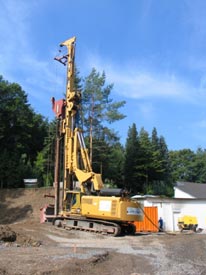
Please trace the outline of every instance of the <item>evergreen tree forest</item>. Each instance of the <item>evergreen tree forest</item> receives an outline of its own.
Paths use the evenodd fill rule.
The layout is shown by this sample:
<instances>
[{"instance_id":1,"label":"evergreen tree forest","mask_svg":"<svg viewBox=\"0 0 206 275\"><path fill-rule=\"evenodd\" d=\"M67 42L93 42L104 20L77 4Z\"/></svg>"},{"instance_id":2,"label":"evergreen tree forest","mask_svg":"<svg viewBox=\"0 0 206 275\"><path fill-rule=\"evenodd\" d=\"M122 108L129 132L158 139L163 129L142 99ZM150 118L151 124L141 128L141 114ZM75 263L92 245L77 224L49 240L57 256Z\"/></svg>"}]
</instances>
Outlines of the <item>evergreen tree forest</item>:
<instances>
[{"instance_id":1,"label":"evergreen tree forest","mask_svg":"<svg viewBox=\"0 0 206 275\"><path fill-rule=\"evenodd\" d=\"M100 73L93 68L90 74L83 79L78 76L75 82L76 88L81 89L82 95L81 124L84 134L86 145L89 150L89 155L94 172L101 173L105 185L110 187L125 188L132 194L148 194L166 196L173 196L173 184L178 181L187 181L199 183L206 183L206 149L198 148L196 152L186 148L176 151L169 151L167 147L166 141L163 136L159 136L155 126L150 134L143 126L138 130L135 123L128 125L127 138L125 145L120 143L120 138L117 132L112 128L112 124L116 121L123 120L126 116L121 112L121 108L127 103L124 101L114 101L111 95L114 84L106 84L106 72ZM34 111L28 100L26 92L22 90L21 86L16 83L11 83L0 76L0 188L15 188L24 187L23 179L28 178L37 178L40 186L52 186L53 182L55 150L55 143L56 123L55 118L51 121Z\"/></svg>"}]
</instances>

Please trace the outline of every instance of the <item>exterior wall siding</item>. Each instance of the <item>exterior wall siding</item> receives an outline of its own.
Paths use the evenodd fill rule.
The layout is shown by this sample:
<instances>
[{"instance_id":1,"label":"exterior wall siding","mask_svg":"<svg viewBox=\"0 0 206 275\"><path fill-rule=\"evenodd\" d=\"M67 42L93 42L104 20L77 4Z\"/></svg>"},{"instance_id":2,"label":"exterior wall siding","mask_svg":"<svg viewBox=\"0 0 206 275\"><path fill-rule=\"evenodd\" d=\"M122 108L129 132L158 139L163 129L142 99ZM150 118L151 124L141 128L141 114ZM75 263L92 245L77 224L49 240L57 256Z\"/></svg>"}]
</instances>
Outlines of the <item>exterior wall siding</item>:
<instances>
[{"instance_id":1,"label":"exterior wall siding","mask_svg":"<svg viewBox=\"0 0 206 275\"><path fill-rule=\"evenodd\" d=\"M158 212L158 216L157 219L158 221L161 216L163 220L163 227L165 231L179 231L177 224L178 222L178 218L183 216L186 215L190 216L194 216L197 218L198 222L198 228L203 228L201 229L206 230L206 199L174 199L148 198L144 198L144 206L145 208L150 207L156 207Z\"/></svg>"}]
</instances>

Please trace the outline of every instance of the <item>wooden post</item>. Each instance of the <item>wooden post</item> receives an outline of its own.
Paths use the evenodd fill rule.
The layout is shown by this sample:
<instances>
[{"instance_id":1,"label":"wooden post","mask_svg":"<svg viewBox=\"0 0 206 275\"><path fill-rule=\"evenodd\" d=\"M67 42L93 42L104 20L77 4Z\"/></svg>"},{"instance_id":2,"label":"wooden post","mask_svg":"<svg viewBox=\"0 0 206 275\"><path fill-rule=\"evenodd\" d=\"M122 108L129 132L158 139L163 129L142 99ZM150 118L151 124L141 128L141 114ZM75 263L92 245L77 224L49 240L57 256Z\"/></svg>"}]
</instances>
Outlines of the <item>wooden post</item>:
<instances>
[{"instance_id":1,"label":"wooden post","mask_svg":"<svg viewBox=\"0 0 206 275\"><path fill-rule=\"evenodd\" d=\"M57 135L56 139L55 154L55 165L54 176L55 194L55 206L54 213L56 217L59 213L59 207L60 189L59 171L60 161L60 144L59 127L59 120L57 120Z\"/></svg>"}]
</instances>

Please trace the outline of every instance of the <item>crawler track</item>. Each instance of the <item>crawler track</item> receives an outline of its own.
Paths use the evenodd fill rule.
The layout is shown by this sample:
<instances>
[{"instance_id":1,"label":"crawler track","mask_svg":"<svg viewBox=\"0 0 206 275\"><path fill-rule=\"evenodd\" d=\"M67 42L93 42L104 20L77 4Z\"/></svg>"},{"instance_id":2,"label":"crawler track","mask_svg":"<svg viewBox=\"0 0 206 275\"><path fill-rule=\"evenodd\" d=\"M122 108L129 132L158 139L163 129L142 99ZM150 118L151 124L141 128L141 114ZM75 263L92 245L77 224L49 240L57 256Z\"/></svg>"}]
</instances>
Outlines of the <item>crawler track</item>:
<instances>
[{"instance_id":1,"label":"crawler track","mask_svg":"<svg viewBox=\"0 0 206 275\"><path fill-rule=\"evenodd\" d=\"M53 224L58 227L62 227L68 230L78 230L96 233L105 234L103 235L117 236L121 234L121 229L120 225L111 222L98 220L89 219L69 218L71 217L65 218L58 218L60 217L53 219Z\"/></svg>"}]
</instances>

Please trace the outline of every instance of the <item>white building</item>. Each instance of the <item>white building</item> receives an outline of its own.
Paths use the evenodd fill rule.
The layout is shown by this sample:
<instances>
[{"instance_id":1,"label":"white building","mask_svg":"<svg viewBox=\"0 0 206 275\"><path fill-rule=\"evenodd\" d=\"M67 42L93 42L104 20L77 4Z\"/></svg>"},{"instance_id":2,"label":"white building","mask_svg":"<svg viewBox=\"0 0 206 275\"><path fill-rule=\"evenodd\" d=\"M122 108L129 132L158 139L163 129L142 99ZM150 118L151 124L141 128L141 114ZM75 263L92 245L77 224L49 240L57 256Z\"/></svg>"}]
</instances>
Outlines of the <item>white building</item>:
<instances>
[{"instance_id":1,"label":"white building","mask_svg":"<svg viewBox=\"0 0 206 275\"><path fill-rule=\"evenodd\" d=\"M186 215L189 216L196 216L198 221L198 228L206 229L206 184L190 183L186 182L182 183L178 182L174 189L174 198L163 198L154 196L150 196L136 197L140 201L144 201L144 206L156 206L158 209L158 218L162 217L164 222L164 230L169 231L179 231L177 224L178 224L178 218Z\"/></svg>"}]
</instances>

